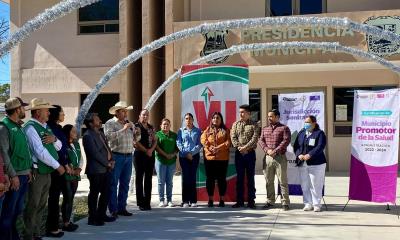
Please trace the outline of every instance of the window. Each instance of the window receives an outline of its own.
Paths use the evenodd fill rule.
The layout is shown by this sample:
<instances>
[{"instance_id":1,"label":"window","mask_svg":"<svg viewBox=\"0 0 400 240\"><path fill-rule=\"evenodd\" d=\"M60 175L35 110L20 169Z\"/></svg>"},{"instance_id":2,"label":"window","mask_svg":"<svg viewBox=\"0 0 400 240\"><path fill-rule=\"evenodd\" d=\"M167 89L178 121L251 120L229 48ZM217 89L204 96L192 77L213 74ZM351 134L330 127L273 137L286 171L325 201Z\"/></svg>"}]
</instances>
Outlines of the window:
<instances>
[{"instance_id":1,"label":"window","mask_svg":"<svg viewBox=\"0 0 400 240\"><path fill-rule=\"evenodd\" d=\"M251 119L256 122L260 121L261 119L261 91L259 90L249 90L249 102L250 108L252 112Z\"/></svg>"},{"instance_id":2,"label":"window","mask_svg":"<svg viewBox=\"0 0 400 240\"><path fill-rule=\"evenodd\" d=\"M351 136L352 132L353 109L354 101L354 90L382 90L387 89L396 88L396 86L371 86L369 87L355 87L335 88L333 89L334 101L334 136Z\"/></svg>"},{"instance_id":3,"label":"window","mask_svg":"<svg viewBox=\"0 0 400 240\"><path fill-rule=\"evenodd\" d=\"M326 12L326 4L327 0L266 0L266 16L285 16L296 15L317 14Z\"/></svg>"},{"instance_id":4,"label":"window","mask_svg":"<svg viewBox=\"0 0 400 240\"><path fill-rule=\"evenodd\" d=\"M103 123L103 124L109 119L113 116L111 115L110 115L108 111L113 105L119 101L119 94L112 93L110 94L99 94L89 110L89 112L93 112L98 113L99 116ZM89 94L81 94L80 99L82 104L88 95ZM83 135L83 130L82 133Z\"/></svg>"},{"instance_id":5,"label":"window","mask_svg":"<svg viewBox=\"0 0 400 240\"><path fill-rule=\"evenodd\" d=\"M79 9L78 15L79 21L78 28L79 34L107 33L119 33L119 0L103 0L99 2L88 6L83 8Z\"/></svg>"}]
</instances>

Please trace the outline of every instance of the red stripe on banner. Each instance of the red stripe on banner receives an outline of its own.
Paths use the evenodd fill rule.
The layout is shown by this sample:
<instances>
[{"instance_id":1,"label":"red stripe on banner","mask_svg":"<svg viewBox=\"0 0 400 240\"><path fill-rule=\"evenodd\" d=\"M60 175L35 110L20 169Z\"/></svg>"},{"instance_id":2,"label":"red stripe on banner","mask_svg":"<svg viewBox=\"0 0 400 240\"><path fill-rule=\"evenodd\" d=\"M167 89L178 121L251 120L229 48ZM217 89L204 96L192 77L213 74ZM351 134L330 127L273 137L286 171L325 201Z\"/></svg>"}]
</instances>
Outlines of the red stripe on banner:
<instances>
[{"instance_id":1,"label":"red stripe on banner","mask_svg":"<svg viewBox=\"0 0 400 240\"><path fill-rule=\"evenodd\" d=\"M236 120L237 112L236 105L236 101L226 101L225 104L225 124L227 128L231 129L231 128L233 124Z\"/></svg>"}]
</instances>

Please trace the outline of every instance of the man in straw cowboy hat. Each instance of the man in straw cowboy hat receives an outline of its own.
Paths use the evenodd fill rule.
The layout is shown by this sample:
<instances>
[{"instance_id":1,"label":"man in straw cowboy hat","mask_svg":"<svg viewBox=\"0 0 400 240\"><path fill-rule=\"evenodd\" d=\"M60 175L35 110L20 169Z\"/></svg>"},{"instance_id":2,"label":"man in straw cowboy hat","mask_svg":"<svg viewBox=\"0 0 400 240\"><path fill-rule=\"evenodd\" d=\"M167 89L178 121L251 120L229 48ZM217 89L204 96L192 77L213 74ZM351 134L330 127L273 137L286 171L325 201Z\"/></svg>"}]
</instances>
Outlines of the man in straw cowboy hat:
<instances>
[{"instance_id":1,"label":"man in straw cowboy hat","mask_svg":"<svg viewBox=\"0 0 400 240\"><path fill-rule=\"evenodd\" d=\"M49 116L49 109L54 107L42 98L35 98L31 100L31 119L25 124L24 128L32 155L33 167L33 179L29 187L28 194L28 198L24 215L25 231L24 239L28 240L37 239L41 239L41 225L46 204L48 197L51 180L50 174L55 170L57 170L61 176L65 171L64 167L59 164L57 151L61 149L62 145L61 141L56 138L51 130L47 125L47 123ZM63 232L60 230L53 232L53 236L59 237L63 236Z\"/></svg>"},{"instance_id":2,"label":"man in straw cowboy hat","mask_svg":"<svg viewBox=\"0 0 400 240\"><path fill-rule=\"evenodd\" d=\"M0 155L4 160L6 172L11 181L10 191L6 192L0 219L0 231L2 234L2 239L18 239L18 232L16 228L16 224L17 218L23 210L25 195L28 189L28 183L31 179L32 160L31 155L25 134L22 127L22 121L25 117L25 107L29 105L25 103L19 98L18 97L8 99L5 104L5 108L7 116L2 119L0 123Z\"/></svg>"},{"instance_id":3,"label":"man in straw cowboy hat","mask_svg":"<svg viewBox=\"0 0 400 240\"><path fill-rule=\"evenodd\" d=\"M133 123L127 120L128 111L133 109L133 106L128 106L126 102L120 101L110 108L109 113L115 116L105 123L104 131L112 151L113 158L115 161L115 166L112 172L111 188L109 205L108 205L110 213L115 217L119 215L126 216L132 216L132 213L128 212L126 208L130 181L132 170L132 162L133 158L132 153L134 150L134 140L135 136L140 130L135 129ZM118 183L119 187L117 189Z\"/></svg>"}]
</instances>

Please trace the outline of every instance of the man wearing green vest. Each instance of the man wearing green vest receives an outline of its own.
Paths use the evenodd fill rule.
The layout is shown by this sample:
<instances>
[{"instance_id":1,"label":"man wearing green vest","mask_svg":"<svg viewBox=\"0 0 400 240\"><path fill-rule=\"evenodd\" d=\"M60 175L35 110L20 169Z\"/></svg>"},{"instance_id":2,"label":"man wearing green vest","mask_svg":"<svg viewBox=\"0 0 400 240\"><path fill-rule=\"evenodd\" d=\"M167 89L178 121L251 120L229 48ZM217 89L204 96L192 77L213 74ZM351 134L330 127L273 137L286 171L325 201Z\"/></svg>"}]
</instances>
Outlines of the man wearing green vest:
<instances>
[{"instance_id":1,"label":"man wearing green vest","mask_svg":"<svg viewBox=\"0 0 400 240\"><path fill-rule=\"evenodd\" d=\"M50 174L56 169L60 175L64 174L65 170L58 162L58 156L57 151L61 149L62 145L61 141L56 138L46 123L49 117L49 108L54 108L48 102L40 98L34 98L31 102L31 111L32 119L27 122L24 127L30 149L32 153L33 169L33 179L29 186L26 208L24 216L25 230L24 240L41 239L41 228L44 210L46 209L46 203L48 199L49 190L51 182L51 178ZM62 237L63 233L60 229L57 233L53 233L53 236Z\"/></svg>"},{"instance_id":2,"label":"man wearing green vest","mask_svg":"<svg viewBox=\"0 0 400 240\"><path fill-rule=\"evenodd\" d=\"M19 239L19 236L16 227L17 218L23 211L25 195L28 189L28 183L31 179L32 160L26 137L21 125L22 121L25 117L25 111L24 107L28 105L19 98L9 98L5 104L5 108L7 116L2 119L0 123L0 155L4 160L6 172L11 181L10 191L6 192L0 219L0 225L1 239L10 240Z\"/></svg>"}]
</instances>

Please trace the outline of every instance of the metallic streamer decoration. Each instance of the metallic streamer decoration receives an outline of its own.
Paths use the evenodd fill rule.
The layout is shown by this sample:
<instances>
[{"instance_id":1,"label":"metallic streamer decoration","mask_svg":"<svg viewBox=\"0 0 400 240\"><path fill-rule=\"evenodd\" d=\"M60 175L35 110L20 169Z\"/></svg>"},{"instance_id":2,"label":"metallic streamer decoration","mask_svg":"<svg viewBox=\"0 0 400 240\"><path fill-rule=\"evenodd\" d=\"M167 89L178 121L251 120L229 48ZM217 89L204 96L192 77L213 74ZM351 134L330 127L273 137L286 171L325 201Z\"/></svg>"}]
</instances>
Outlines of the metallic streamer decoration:
<instances>
[{"instance_id":1,"label":"metallic streamer decoration","mask_svg":"<svg viewBox=\"0 0 400 240\"><path fill-rule=\"evenodd\" d=\"M275 42L273 43L258 43L250 44L234 45L227 49L219 51L203 57L199 58L194 61L190 63L191 65L205 63L211 60L220 58L226 56L235 54L243 52L254 51L269 49L319 49L328 50L336 52L341 52L349 54L373 61L380 64L397 73L400 73L400 67L376 55L357 49L340 45L338 42ZM150 111L153 106L158 99L173 82L177 79L181 77L181 69L179 69L164 82L156 91L150 98L145 107L147 109Z\"/></svg>"},{"instance_id":2,"label":"metallic streamer decoration","mask_svg":"<svg viewBox=\"0 0 400 240\"><path fill-rule=\"evenodd\" d=\"M182 30L161 38L150 43L135 51L115 65L103 76L89 94L83 103L79 111L76 121L77 129L80 129L83 120L100 91L113 77L128 67L128 65L145 55L155 50L175 41L193 36L196 34L204 34L211 31L232 29L249 28L256 28L266 26L297 27L298 26L324 26L336 28L345 28L373 35L395 42L400 43L400 35L372 26L368 26L352 21L347 18L312 17L276 17L272 18L268 17L266 18L260 18L233 20L223 21L215 23L205 23L198 26Z\"/></svg>"},{"instance_id":3,"label":"metallic streamer decoration","mask_svg":"<svg viewBox=\"0 0 400 240\"><path fill-rule=\"evenodd\" d=\"M34 18L28 21L20 28L16 32L12 33L10 37L0 45L0 58L6 54L14 47L25 39L32 33L42 28L47 24L52 22L60 18L77 9L101 1L99 0L66 0L57 4L52 7L47 9L38 15Z\"/></svg>"}]
</instances>

